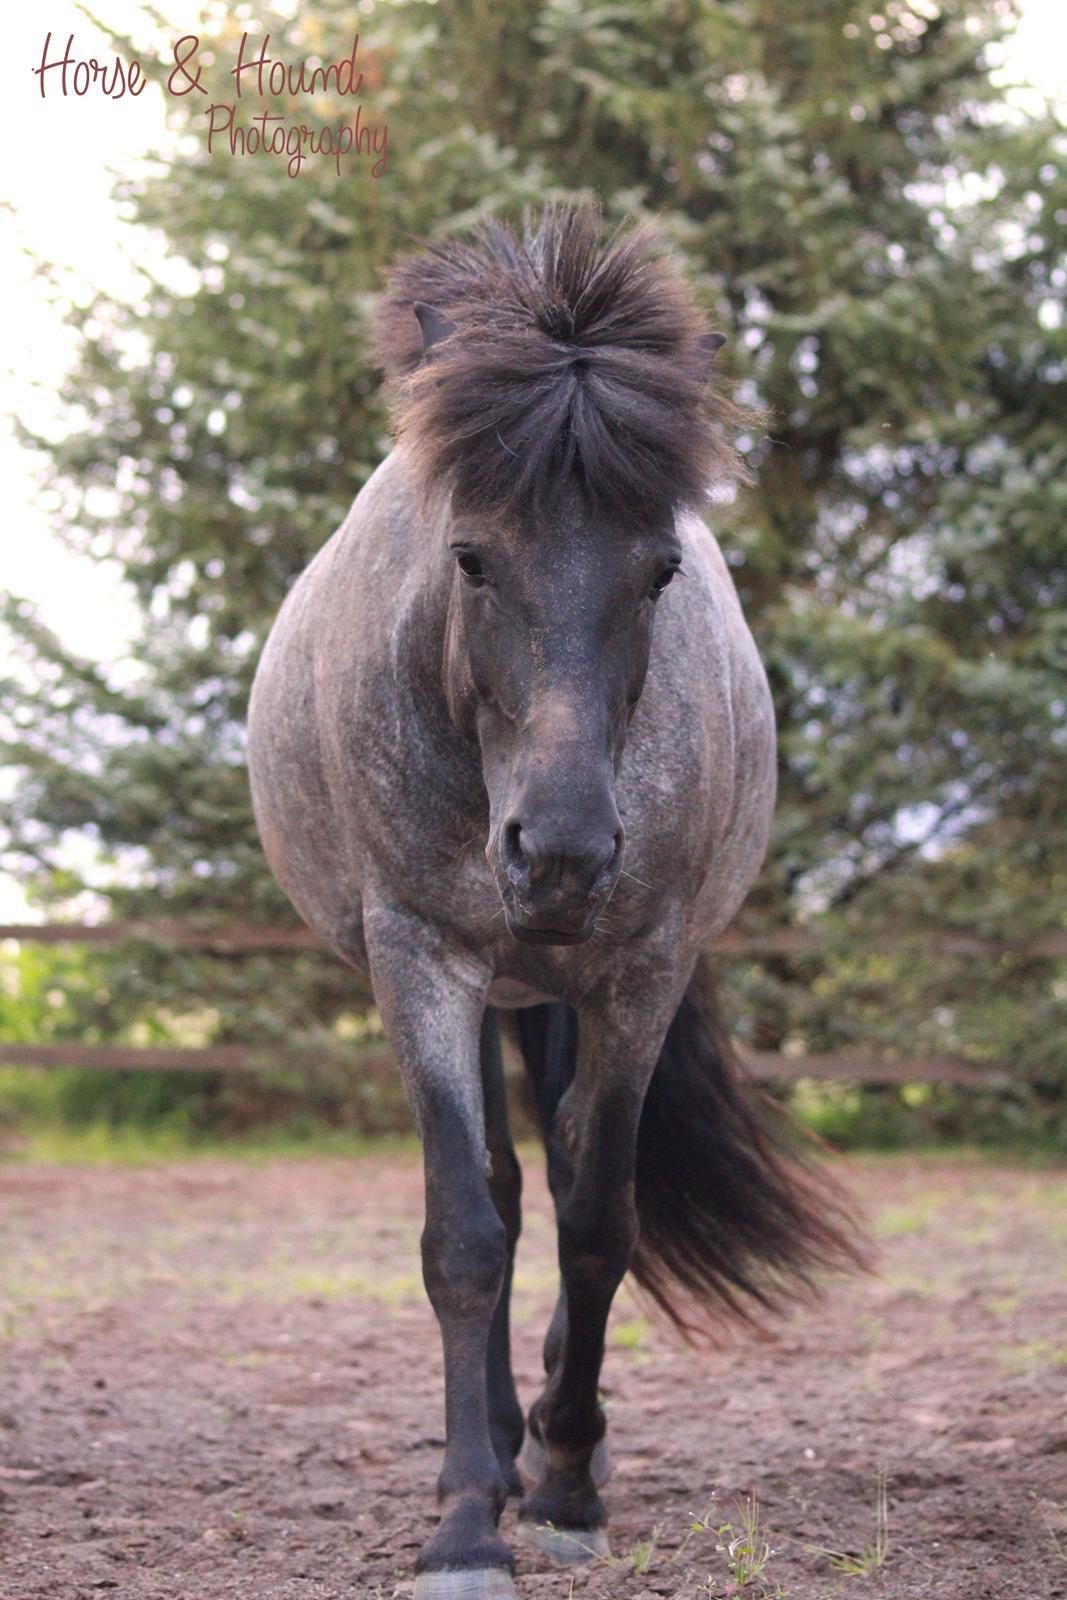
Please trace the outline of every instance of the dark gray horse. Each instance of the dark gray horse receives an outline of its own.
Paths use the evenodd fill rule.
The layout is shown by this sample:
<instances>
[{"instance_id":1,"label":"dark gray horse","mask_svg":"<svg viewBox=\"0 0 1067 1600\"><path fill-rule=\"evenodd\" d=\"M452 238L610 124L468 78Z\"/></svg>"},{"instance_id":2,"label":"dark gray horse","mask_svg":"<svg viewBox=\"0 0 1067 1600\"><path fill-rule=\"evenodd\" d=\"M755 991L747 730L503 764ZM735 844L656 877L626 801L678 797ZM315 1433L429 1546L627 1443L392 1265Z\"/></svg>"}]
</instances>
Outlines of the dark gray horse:
<instances>
[{"instance_id":1,"label":"dark gray horse","mask_svg":"<svg viewBox=\"0 0 1067 1600\"><path fill-rule=\"evenodd\" d=\"M774 716L765 677L717 544L695 509L734 463L721 429L737 417L708 381L718 344L679 276L643 231L606 238L594 210L550 210L519 239L498 225L401 263L381 304L377 347L395 389L399 441L287 599L260 662L250 710L250 759L256 815L271 867L303 917L330 947L369 975L424 1142L426 1205L422 1266L444 1344L447 1445L439 1485L442 1521L417 1561L418 1597L511 1597L512 1555L496 1528L508 1493L521 1491L516 1468L525 1428L509 1364L508 1294L519 1221L520 1172L507 1130L500 1025L512 1028L540 1106L559 1230L560 1296L545 1345L546 1387L530 1412L520 1461L533 1483L519 1510L523 1534L560 1560L604 1551L604 1420L597 1394L609 1305L627 1267L682 1326L709 1304L737 1311L852 1253L848 1227L824 1187L770 1141L752 1111L716 1019L702 950L736 913L764 855L775 790Z\"/></svg>"}]
</instances>

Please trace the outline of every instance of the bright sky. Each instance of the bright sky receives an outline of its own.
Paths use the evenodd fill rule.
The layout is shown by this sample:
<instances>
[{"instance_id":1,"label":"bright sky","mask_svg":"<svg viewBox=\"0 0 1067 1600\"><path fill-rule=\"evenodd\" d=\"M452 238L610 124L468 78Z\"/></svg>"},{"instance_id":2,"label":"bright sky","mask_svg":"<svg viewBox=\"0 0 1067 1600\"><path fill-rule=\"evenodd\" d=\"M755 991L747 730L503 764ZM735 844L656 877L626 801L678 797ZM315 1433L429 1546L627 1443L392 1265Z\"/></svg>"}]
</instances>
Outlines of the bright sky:
<instances>
[{"instance_id":1,"label":"bright sky","mask_svg":"<svg viewBox=\"0 0 1067 1600\"><path fill-rule=\"evenodd\" d=\"M46 32L52 30L52 51L74 33L74 54L110 62L113 52L102 33L71 0L49 0L48 6L16 5L6 14L5 61L14 81L8 84L9 128L18 130L17 148L8 143L7 195L15 215L0 214L4 256L0 330L10 369L1 374L0 419L12 413L45 430L55 414L53 394L71 360L71 338L34 271L34 259L55 262L62 270L66 292L72 299L101 287L122 294L136 291L130 255L145 261L146 241L124 225L110 196L111 172L130 173L144 154L167 143L162 92L150 85L137 98L109 101L98 95L63 99L49 84L44 101L32 68L40 62ZM134 609L115 569L70 555L54 536L35 501L35 461L0 427L0 480L5 485L5 533L0 551L0 586L37 602L44 617L72 649L106 661L121 660L134 629ZM1005 65L1007 78L1027 80L1067 105L1067 0L1023 0L1023 19ZM162 43L135 0L96 0L90 7L118 31L127 31L167 55L171 41L196 28L196 0L167 0L168 31ZM16 920L26 913L18 886L0 876L0 920Z\"/></svg>"}]
</instances>

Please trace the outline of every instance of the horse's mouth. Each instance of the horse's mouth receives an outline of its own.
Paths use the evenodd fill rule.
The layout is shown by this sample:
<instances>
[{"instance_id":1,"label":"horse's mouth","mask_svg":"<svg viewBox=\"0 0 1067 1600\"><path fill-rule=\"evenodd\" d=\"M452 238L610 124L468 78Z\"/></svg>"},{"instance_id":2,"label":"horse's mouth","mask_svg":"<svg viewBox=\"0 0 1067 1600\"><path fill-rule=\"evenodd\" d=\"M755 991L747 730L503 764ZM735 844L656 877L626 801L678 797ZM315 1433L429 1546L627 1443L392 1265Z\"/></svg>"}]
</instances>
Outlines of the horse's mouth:
<instances>
[{"instance_id":1,"label":"horse's mouth","mask_svg":"<svg viewBox=\"0 0 1067 1600\"><path fill-rule=\"evenodd\" d=\"M590 892L564 893L559 887L524 884L521 889L510 874L498 873L497 882L507 931L517 942L532 945L572 946L590 941L597 929L600 918L616 886L618 873L606 871Z\"/></svg>"},{"instance_id":2,"label":"horse's mouth","mask_svg":"<svg viewBox=\"0 0 1067 1600\"><path fill-rule=\"evenodd\" d=\"M596 923L595 909L580 922L563 925L554 925L534 916L517 916L511 909L505 907L505 923L510 934L519 942L529 944L566 946L584 943L592 936Z\"/></svg>"},{"instance_id":3,"label":"horse's mouth","mask_svg":"<svg viewBox=\"0 0 1067 1600\"><path fill-rule=\"evenodd\" d=\"M518 942L528 944L564 946L584 943L592 936L594 924L590 923L587 927L577 931L547 928L543 929L525 928L518 926L509 927L509 931Z\"/></svg>"}]
</instances>

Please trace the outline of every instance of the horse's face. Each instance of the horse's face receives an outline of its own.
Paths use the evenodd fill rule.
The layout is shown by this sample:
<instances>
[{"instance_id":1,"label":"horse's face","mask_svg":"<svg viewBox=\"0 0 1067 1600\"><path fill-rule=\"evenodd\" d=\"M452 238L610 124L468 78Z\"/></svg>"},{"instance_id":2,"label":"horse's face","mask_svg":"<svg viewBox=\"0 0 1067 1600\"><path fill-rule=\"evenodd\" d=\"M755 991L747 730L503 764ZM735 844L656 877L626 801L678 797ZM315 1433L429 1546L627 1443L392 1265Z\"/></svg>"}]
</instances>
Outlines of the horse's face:
<instances>
[{"instance_id":1,"label":"horse's face","mask_svg":"<svg viewBox=\"0 0 1067 1600\"><path fill-rule=\"evenodd\" d=\"M478 739L490 808L489 860L503 901L508 929L518 940L554 944L578 943L589 937L619 878L625 836L615 800L615 780L629 721L645 683L656 603L680 564L680 546L671 525L633 535L584 511L572 500L554 517L523 526L483 529L457 520L448 537L455 569L448 672L450 697Z\"/></svg>"}]
</instances>

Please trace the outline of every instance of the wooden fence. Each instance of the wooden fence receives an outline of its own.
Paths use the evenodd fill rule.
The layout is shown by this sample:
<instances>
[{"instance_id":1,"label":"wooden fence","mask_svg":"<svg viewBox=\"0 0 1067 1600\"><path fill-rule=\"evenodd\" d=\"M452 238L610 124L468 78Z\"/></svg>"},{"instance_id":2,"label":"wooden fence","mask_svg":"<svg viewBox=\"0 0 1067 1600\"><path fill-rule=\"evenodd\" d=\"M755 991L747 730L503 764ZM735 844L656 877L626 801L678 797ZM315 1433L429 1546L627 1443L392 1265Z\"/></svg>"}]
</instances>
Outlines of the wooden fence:
<instances>
[{"instance_id":1,"label":"wooden fence","mask_svg":"<svg viewBox=\"0 0 1067 1600\"><path fill-rule=\"evenodd\" d=\"M115 945L145 942L225 954L324 949L308 928L231 924L200 928L182 923L158 921L88 925L69 923L0 925L0 941ZM753 1076L766 1082L805 1079L866 1083L939 1082L971 1087L995 1087L1008 1081L1009 1067L979 1066L950 1054L913 1059L862 1052L823 1054L749 1052L744 1057ZM45 1067L83 1067L120 1070L243 1072L259 1070L255 1053L238 1044L207 1047L83 1045L72 1042L44 1045L0 1042L0 1064ZM1004 955L1046 959L1067 956L1067 930L1047 932L1023 944L956 931L915 932L900 930L875 937L871 948L890 948L906 939L942 954L981 956L991 960ZM798 956L817 952L824 945L818 931L792 928L753 935L730 929L715 945L722 954L735 957ZM388 1054L384 1049L373 1052L381 1060Z\"/></svg>"}]
</instances>

